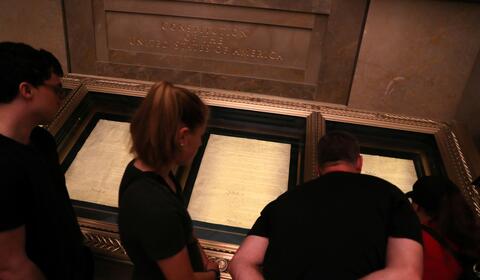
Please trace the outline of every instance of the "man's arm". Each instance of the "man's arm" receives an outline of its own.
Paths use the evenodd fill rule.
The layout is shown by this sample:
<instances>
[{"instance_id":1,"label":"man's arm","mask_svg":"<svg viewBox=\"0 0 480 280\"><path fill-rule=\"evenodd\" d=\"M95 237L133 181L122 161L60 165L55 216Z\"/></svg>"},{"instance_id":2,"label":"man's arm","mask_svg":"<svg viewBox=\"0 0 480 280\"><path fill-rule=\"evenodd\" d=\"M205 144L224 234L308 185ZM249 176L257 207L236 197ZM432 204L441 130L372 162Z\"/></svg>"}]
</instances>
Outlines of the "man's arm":
<instances>
[{"instance_id":1,"label":"man's arm","mask_svg":"<svg viewBox=\"0 0 480 280\"><path fill-rule=\"evenodd\" d=\"M388 240L387 247L386 266L383 270L376 271L360 279L363 280L374 280L378 279L389 280L399 279L420 280L422 279L423 265L423 249L421 244L411 239L403 238L396 238L390 237Z\"/></svg>"},{"instance_id":2,"label":"man's arm","mask_svg":"<svg viewBox=\"0 0 480 280\"><path fill-rule=\"evenodd\" d=\"M40 270L27 256L25 250L25 227L21 226L12 230L0 232L0 259L2 260L0 263L0 279L5 280L46 280L43 274Z\"/></svg>"},{"instance_id":3,"label":"man's arm","mask_svg":"<svg viewBox=\"0 0 480 280\"><path fill-rule=\"evenodd\" d=\"M264 258L269 242L268 238L252 235L248 235L245 239L237 251L232 260L229 267L229 271L233 279L244 280L262 280L264 279L260 270L260 267L263 263Z\"/></svg>"}]
</instances>

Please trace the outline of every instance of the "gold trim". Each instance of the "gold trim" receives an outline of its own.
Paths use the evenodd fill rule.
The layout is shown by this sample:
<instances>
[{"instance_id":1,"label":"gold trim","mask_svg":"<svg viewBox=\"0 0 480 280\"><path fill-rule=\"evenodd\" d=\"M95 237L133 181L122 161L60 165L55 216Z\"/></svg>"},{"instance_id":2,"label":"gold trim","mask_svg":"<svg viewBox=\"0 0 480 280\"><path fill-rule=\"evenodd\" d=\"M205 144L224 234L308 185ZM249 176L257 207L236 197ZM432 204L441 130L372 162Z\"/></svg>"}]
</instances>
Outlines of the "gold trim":
<instances>
[{"instance_id":1,"label":"gold trim","mask_svg":"<svg viewBox=\"0 0 480 280\"><path fill-rule=\"evenodd\" d=\"M63 106L57 113L53 121L48 125L48 129L54 136L58 132L65 122L81 101L88 92L86 88L80 84L75 87L64 102Z\"/></svg>"},{"instance_id":2,"label":"gold trim","mask_svg":"<svg viewBox=\"0 0 480 280\"><path fill-rule=\"evenodd\" d=\"M480 194L477 188L472 185L473 178L471 170L468 164L464 154L460 146L459 141L455 133L450 128L445 128L443 132L445 140L442 139L447 146L449 166L451 166L453 170L448 170L450 171L449 176L457 185L461 186L461 190L464 195L471 204L471 205L478 215L480 215Z\"/></svg>"},{"instance_id":3,"label":"gold trim","mask_svg":"<svg viewBox=\"0 0 480 280\"><path fill-rule=\"evenodd\" d=\"M75 77L71 77L67 75L67 76L62 78L62 84L64 88L70 89L74 89L80 86L81 84L81 80Z\"/></svg>"},{"instance_id":4,"label":"gold trim","mask_svg":"<svg viewBox=\"0 0 480 280\"><path fill-rule=\"evenodd\" d=\"M118 226L114 224L100 223L98 221L82 218L78 218L84 237L85 244L91 248L95 252L107 257L112 258L120 262L131 263L125 250L121 243L118 231ZM199 242L201 246L205 251L210 259L218 263L221 273L221 279L232 279L228 273L228 267L233 256L239 246L230 244L200 239Z\"/></svg>"},{"instance_id":5,"label":"gold trim","mask_svg":"<svg viewBox=\"0 0 480 280\"><path fill-rule=\"evenodd\" d=\"M121 262L130 262L125 250L122 245L120 239L118 232L118 228L116 224L111 224L83 218L78 218L78 221L84 236L84 240L85 244L91 248L95 252L100 254L100 255L112 258Z\"/></svg>"},{"instance_id":6,"label":"gold trim","mask_svg":"<svg viewBox=\"0 0 480 280\"><path fill-rule=\"evenodd\" d=\"M318 112L323 120L338 121L356 124L424 133L435 135L443 159L450 177L464 189L465 193L475 206L476 211L480 214L480 203L478 199L478 191L470 187L471 177L471 171L456 137L449 125L445 123L423 118L418 118L388 113L384 113L348 108L344 106L317 102L242 92L184 86L200 95L208 105L226 107L295 116L301 116L306 118L314 112ZM64 84L82 85L89 91L93 91L116 94L144 97L153 82L77 74L69 74L64 80ZM323 121L318 118L319 130ZM62 121L60 120L57 125L61 125Z\"/></svg>"},{"instance_id":7,"label":"gold trim","mask_svg":"<svg viewBox=\"0 0 480 280\"><path fill-rule=\"evenodd\" d=\"M305 148L304 171L304 182L311 180L318 177L317 150L317 144L323 134L322 127L322 117L320 113L316 112L312 112L306 119L306 131Z\"/></svg>"}]
</instances>

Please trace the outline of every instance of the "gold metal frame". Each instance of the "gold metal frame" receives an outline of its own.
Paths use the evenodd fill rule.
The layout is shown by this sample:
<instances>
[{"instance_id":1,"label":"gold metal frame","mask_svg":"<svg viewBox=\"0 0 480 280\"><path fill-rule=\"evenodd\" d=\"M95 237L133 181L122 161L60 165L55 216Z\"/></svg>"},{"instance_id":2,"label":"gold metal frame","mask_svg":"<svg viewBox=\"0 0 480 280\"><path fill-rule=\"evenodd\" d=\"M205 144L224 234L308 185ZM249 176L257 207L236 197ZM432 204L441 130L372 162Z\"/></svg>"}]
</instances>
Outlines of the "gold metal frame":
<instances>
[{"instance_id":1,"label":"gold metal frame","mask_svg":"<svg viewBox=\"0 0 480 280\"><path fill-rule=\"evenodd\" d=\"M325 133L325 121L333 121L430 134L434 135L445 167L449 176L461 189L478 214L480 215L480 196L478 191L471 186L472 178L472 172L456 134L448 124L427 119L416 118L392 114L350 109L345 106L256 94L185 86L199 95L208 105L294 116L306 118L306 138L303 177L305 181L316 177L316 144L319 138ZM73 74L69 75L63 79L64 87L72 90L70 95L58 113L54 121L48 127L51 133L55 135L88 92L96 92L141 97L145 96L152 82ZM83 218L79 216L79 223L88 243L96 252L119 261L127 262L128 258L119 240L117 225ZM227 272L228 265L238 246L229 244L206 240L200 240L208 255L220 264L223 279L232 279Z\"/></svg>"}]
</instances>

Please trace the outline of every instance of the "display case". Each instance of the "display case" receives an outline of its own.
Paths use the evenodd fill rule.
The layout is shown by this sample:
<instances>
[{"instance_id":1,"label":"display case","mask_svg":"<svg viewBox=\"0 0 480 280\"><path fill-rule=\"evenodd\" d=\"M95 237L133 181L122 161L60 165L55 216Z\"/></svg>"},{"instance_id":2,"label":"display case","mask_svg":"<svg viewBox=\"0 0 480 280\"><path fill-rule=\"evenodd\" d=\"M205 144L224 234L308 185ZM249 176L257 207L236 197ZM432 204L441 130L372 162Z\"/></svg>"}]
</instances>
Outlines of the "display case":
<instances>
[{"instance_id":1,"label":"display case","mask_svg":"<svg viewBox=\"0 0 480 280\"><path fill-rule=\"evenodd\" d=\"M210 115L203 145L190 166L179 167L175 171L183 187L190 214L194 222L194 231L208 255L219 263L223 278L228 279L228 263L263 207L286 190L317 176L316 155L316 143L325 132L338 129L349 131L359 139L362 153L367 160L364 166L368 172L391 181L399 180L402 190L406 191L418 176L433 174L447 175L458 184L477 212L480 213L478 192L471 186L471 174L455 135L448 125L429 120L349 109L343 106L241 92L202 88L186 87L198 94L210 108ZM117 223L118 205L118 188L125 166L132 158L130 151L129 120L152 84L148 82L81 75L69 75L64 80L64 86L70 92L58 115L48 128L57 141L61 165L66 175L67 185L82 230L88 243L96 253L123 262L129 261L119 239ZM374 164L379 161L386 164Z\"/></svg>"}]
</instances>

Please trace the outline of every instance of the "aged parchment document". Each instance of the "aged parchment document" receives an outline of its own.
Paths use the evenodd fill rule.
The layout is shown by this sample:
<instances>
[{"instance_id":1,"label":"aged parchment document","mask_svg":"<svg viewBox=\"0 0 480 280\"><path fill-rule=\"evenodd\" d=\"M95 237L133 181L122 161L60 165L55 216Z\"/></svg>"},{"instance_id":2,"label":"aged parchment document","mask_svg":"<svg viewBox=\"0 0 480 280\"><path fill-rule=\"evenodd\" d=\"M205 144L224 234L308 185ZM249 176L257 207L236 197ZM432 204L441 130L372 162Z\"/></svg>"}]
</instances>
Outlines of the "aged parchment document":
<instances>
[{"instance_id":1,"label":"aged parchment document","mask_svg":"<svg viewBox=\"0 0 480 280\"><path fill-rule=\"evenodd\" d=\"M399 188L404 192L407 192L411 190L413 185L417 179L417 176L413 160L396 158L383 156L362 154L363 160L363 164L362 173L379 177L390 182Z\"/></svg>"},{"instance_id":2,"label":"aged parchment document","mask_svg":"<svg viewBox=\"0 0 480 280\"><path fill-rule=\"evenodd\" d=\"M106 120L100 119L96 125L65 174L67 186L71 198L77 200L90 202L114 207L118 207L118 190L123 173L128 163L133 157L129 152L130 140L129 127L129 123Z\"/></svg>"},{"instance_id":3,"label":"aged parchment document","mask_svg":"<svg viewBox=\"0 0 480 280\"><path fill-rule=\"evenodd\" d=\"M287 190L288 184L291 145L282 143L235 137L211 134L203 157L192 193L188 208L190 215L194 220L249 229L258 217L264 206Z\"/></svg>"}]
</instances>

